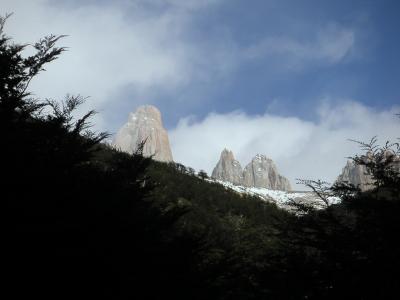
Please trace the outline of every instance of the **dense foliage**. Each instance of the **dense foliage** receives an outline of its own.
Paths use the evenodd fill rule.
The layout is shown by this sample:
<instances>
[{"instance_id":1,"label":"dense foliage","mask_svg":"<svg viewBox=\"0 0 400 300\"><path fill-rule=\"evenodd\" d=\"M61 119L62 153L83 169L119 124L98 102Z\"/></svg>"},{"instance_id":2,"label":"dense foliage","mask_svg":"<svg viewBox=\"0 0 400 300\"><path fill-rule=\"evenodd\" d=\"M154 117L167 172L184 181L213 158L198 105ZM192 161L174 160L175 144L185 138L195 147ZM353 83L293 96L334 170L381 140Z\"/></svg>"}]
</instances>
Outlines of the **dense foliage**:
<instances>
[{"instance_id":1,"label":"dense foliage","mask_svg":"<svg viewBox=\"0 0 400 300\"><path fill-rule=\"evenodd\" d=\"M142 156L140 150L133 155L116 151L102 142L107 135L90 132L87 121L94 112L90 112L76 121L72 116L74 109L83 101L81 97L68 96L62 103L36 100L27 90L30 81L50 62L57 58L65 49L56 47L56 42L62 37L48 36L33 46L37 53L25 59L22 55L25 45L13 44L3 32L5 18L0 18L0 128L2 140L0 151L2 200L5 205L3 212L5 227L3 263L6 291L15 299L34 297L57 299L61 298L154 299L283 299L387 299L394 293L398 294L400 273L398 237L400 229L399 175L387 158L387 152L397 145L368 149L369 161L355 156L355 162L366 164L378 183L373 189L364 193L349 185L337 185L328 190L341 196L343 202L320 210L306 207L307 213L294 215L254 197L238 194L208 180L205 172L194 173L193 169L177 164L156 162Z\"/></svg>"}]
</instances>

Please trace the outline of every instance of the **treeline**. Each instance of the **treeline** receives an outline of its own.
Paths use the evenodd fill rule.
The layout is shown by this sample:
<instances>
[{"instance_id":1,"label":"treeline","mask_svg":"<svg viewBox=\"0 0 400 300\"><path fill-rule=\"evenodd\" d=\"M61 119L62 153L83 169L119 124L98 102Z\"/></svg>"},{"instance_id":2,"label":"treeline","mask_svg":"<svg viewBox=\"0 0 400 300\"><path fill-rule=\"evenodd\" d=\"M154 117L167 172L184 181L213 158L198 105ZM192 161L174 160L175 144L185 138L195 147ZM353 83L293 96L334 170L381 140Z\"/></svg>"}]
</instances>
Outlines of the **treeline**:
<instances>
[{"instance_id":1,"label":"treeline","mask_svg":"<svg viewBox=\"0 0 400 300\"><path fill-rule=\"evenodd\" d=\"M381 154L398 150L394 144L381 148L371 145L372 159L367 161L355 156L357 163L365 163L377 180L375 188L365 194L350 185L338 185L328 190L342 197L342 202L317 211L311 207L298 207L308 213L294 215L257 198L232 192L218 184L204 181L205 175L178 164L156 162L142 156L140 150L134 156L120 152L102 143L108 134L90 132L88 122L94 111L77 120L72 117L75 108L83 102L81 97L68 96L63 103L36 100L28 91L30 81L50 62L57 58L65 49L55 46L60 37L48 36L34 45L35 55L23 57L24 45L15 44L2 32L6 18L0 18L0 128L2 141L0 151L2 177L1 184L5 233L3 241L3 262L4 286L9 298L20 299L31 297L49 298L166 299L386 299L398 294L400 273L398 237L400 229L399 174L392 167L391 156Z\"/></svg>"}]
</instances>

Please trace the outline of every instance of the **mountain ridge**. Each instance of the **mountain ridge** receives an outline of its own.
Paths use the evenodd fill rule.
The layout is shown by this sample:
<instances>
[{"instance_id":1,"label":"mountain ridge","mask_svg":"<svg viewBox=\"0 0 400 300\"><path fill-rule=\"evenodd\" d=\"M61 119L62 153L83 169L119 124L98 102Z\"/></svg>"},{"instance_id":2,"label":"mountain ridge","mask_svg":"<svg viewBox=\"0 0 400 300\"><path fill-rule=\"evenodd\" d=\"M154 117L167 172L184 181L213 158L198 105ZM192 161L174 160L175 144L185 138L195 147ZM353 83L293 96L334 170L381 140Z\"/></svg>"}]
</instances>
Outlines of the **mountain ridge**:
<instances>
[{"instance_id":1,"label":"mountain ridge","mask_svg":"<svg viewBox=\"0 0 400 300\"><path fill-rule=\"evenodd\" d=\"M291 186L289 180L283 176L279 174L275 163L269 158L261 154L257 154L243 170L240 164L234 157L233 152L225 148L221 153L220 158L212 173L212 178L222 181L230 182L234 184L247 187L266 188L274 190L278 190L291 191Z\"/></svg>"}]
</instances>

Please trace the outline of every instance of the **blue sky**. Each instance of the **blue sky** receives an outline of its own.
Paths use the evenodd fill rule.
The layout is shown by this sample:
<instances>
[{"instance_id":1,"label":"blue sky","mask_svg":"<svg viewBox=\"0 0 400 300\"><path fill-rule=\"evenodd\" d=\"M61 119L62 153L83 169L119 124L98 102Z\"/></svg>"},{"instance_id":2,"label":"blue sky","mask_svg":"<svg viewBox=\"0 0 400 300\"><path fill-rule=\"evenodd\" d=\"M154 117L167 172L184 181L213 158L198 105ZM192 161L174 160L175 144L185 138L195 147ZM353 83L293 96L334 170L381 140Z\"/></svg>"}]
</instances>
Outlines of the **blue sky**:
<instances>
[{"instance_id":1,"label":"blue sky","mask_svg":"<svg viewBox=\"0 0 400 300\"><path fill-rule=\"evenodd\" d=\"M216 78L196 80L171 92L161 91L148 97L145 101L153 103L161 108L167 127L176 126L177 118L187 114L192 114L199 118L203 118L211 111L220 113L241 110L249 114L259 114L267 110L278 115L295 116L313 120L316 116L311 107L318 105L321 98L354 99L373 108L384 109L400 102L400 88L398 82L400 75L400 61L397 56L400 51L398 12L400 7L399 1L262 1L237 1L223 1L197 11L191 17L188 30L184 32L184 40L195 45L203 41L207 44L228 45L226 56L236 56L235 52L254 46L266 39L278 40L281 38L311 46L317 42L319 35L332 35L331 39L340 38L340 31L351 32L353 40L346 52L338 60L331 61L329 56L318 58L290 57L291 54L261 55L256 58L239 63L226 73ZM169 104L177 98L181 99L179 110ZM122 97L135 97L135 93L128 93ZM210 52L215 49L211 46L206 44Z\"/></svg>"},{"instance_id":2,"label":"blue sky","mask_svg":"<svg viewBox=\"0 0 400 300\"><path fill-rule=\"evenodd\" d=\"M319 29L334 26L352 31L354 35L354 43L348 54L336 63L328 64L318 63L305 66L300 70L282 70L282 66L278 64L271 67L270 57L263 57L240 67L223 88L219 89L211 107L217 111L228 111L234 109L242 109L249 113L258 113L268 107L274 99L278 99L279 103L270 107L280 114L299 115L309 118L309 108L320 98L328 95L332 97L358 99L364 103L377 108L387 107L400 102L400 87L398 83L400 76L400 61L397 56L400 51L400 42L398 37L400 25L398 15L400 6L398 1L277 1L273 2L261 1L231 1L214 13L209 26L199 25L204 30L211 31L220 24L228 28L233 38L241 45L248 45L269 36L285 36L305 42L312 41ZM209 17L201 21L209 22Z\"/></svg>"},{"instance_id":3,"label":"blue sky","mask_svg":"<svg viewBox=\"0 0 400 300\"><path fill-rule=\"evenodd\" d=\"M399 111L400 95L400 37L400 2L392 0L329 1L325 0L92 0L33 0L28 2L21 0L0 0L1 13L14 12L14 16L8 21L7 33L20 42L32 42L49 33L70 35L59 43L70 48L31 85L32 89L39 97L61 99L67 93L91 96L81 111L94 108L100 112L94 121L96 129L115 133L127 119L128 113L143 104L154 104L161 110L165 126L170 133L172 149L176 161L210 172L223 147L231 148L242 163L246 164L257 151L276 160L279 169L293 181L298 177L326 178L332 181L344 165L347 157L357 151L357 147L345 141L350 138L368 139L376 134L384 140L398 137L398 121L393 114ZM323 162L327 155L332 160L328 167L307 167L317 161Z\"/></svg>"}]
</instances>

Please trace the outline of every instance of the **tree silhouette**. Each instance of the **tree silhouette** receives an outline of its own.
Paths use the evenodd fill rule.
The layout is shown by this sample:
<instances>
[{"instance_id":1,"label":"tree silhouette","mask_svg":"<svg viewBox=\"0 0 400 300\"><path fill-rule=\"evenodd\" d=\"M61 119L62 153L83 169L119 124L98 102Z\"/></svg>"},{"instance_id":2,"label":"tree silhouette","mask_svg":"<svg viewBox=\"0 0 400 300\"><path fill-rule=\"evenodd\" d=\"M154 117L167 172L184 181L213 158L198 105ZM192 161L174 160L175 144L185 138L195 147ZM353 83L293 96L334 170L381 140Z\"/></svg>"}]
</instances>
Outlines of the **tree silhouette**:
<instances>
[{"instance_id":1,"label":"tree silhouette","mask_svg":"<svg viewBox=\"0 0 400 300\"><path fill-rule=\"evenodd\" d=\"M2 166L2 199L6 206L3 218L7 227L7 234L4 240L6 263L3 270L7 277L6 285L15 298L23 298L33 295L55 299L76 297L99 298L130 298L142 294L154 300L168 288L171 295L180 291L174 288L178 277L171 276L172 264L179 270L177 262L186 256L181 252L185 250L184 240L169 241L165 234L181 214L179 208L171 208L167 211L161 206L147 199L154 186L145 173L152 161L142 156L143 144L133 156L114 150L100 143L108 134L90 132L88 120L95 112L91 111L76 121L71 114L85 99L80 96L67 96L63 102L43 101L34 98L28 91L29 82L43 70L44 66L57 58L66 48L55 46L62 36L47 36L33 46L36 54L24 58L22 52L28 45L15 44L2 32L8 15L0 19L0 129L2 140L0 151L0 162ZM179 241L183 244L178 248Z\"/></svg>"},{"instance_id":2,"label":"tree silhouette","mask_svg":"<svg viewBox=\"0 0 400 300\"><path fill-rule=\"evenodd\" d=\"M326 209L320 210L312 209L305 212L293 225L291 237L296 243L291 243L293 251L286 254L296 261L303 261L308 263L302 263L303 275L309 279L303 288L301 294L311 299L332 299L343 298L366 299L392 299L393 294L397 296L397 290L400 283L400 265L397 257L400 251L397 241L397 237L400 230L400 224L398 216L400 212L400 191L399 144L387 142L382 146L378 145L376 136L367 143L356 141L366 153L362 155L357 155L352 158L356 164L365 165L374 180L374 188L364 192L350 183L337 182L331 188L320 181L305 181L327 205ZM329 205L327 196L336 196L341 199L341 203Z\"/></svg>"},{"instance_id":3,"label":"tree silhouette","mask_svg":"<svg viewBox=\"0 0 400 300\"><path fill-rule=\"evenodd\" d=\"M207 173L203 170L201 170L198 172L198 176L202 179L205 180L203 179L208 179L209 177Z\"/></svg>"}]
</instances>

